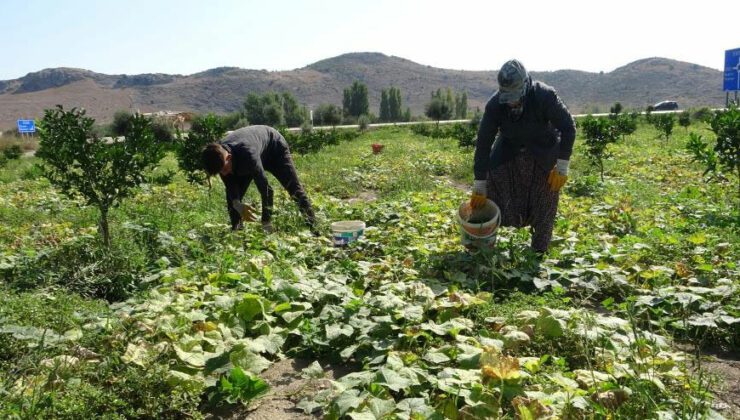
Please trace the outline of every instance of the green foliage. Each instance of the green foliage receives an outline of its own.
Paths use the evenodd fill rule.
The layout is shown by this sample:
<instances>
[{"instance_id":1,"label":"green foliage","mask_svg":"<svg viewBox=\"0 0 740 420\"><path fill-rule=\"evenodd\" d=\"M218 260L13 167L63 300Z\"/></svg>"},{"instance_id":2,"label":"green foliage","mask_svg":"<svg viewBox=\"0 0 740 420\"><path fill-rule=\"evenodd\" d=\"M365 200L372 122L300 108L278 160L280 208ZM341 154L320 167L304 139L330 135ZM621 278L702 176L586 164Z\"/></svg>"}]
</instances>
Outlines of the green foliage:
<instances>
[{"instance_id":1,"label":"green foliage","mask_svg":"<svg viewBox=\"0 0 740 420\"><path fill-rule=\"evenodd\" d=\"M652 105L648 105L645 110L645 118L646 122L651 123L652 123L652 113L654 110L654 106Z\"/></svg>"},{"instance_id":2,"label":"green foliage","mask_svg":"<svg viewBox=\"0 0 740 420\"><path fill-rule=\"evenodd\" d=\"M187 136L179 135L177 142L176 153L180 168L184 171L189 182L194 183L201 183L205 180L206 176L202 166L201 155L201 151L207 144L219 141L224 137L226 131L220 118L212 113L207 115L195 118L192 123L191 129Z\"/></svg>"},{"instance_id":3,"label":"green foliage","mask_svg":"<svg viewBox=\"0 0 740 420\"><path fill-rule=\"evenodd\" d=\"M735 105L724 111L718 111L712 119L710 123L711 128L717 138L714 150L717 156L719 162L722 166L725 172L730 173L736 171L740 176L740 109Z\"/></svg>"},{"instance_id":4,"label":"green foliage","mask_svg":"<svg viewBox=\"0 0 740 420\"><path fill-rule=\"evenodd\" d=\"M50 251L19 260L12 268L5 271L5 280L10 287L23 290L45 287L61 287L85 297L104 299L114 302L124 300L139 288L142 275L145 271L146 262L142 255L136 255L121 244L113 244L109 247L102 247L90 237L80 237L65 243Z\"/></svg>"},{"instance_id":5,"label":"green foliage","mask_svg":"<svg viewBox=\"0 0 740 420\"><path fill-rule=\"evenodd\" d=\"M632 115L621 114L623 115L616 115L612 120L615 126L618 135L624 139L628 135L633 134L637 129L637 119Z\"/></svg>"},{"instance_id":6,"label":"green foliage","mask_svg":"<svg viewBox=\"0 0 740 420\"><path fill-rule=\"evenodd\" d=\"M288 143L292 153L304 154L316 152L327 146L339 144L340 142L349 141L355 138L359 135L355 130L302 130L298 133L280 129L281 133Z\"/></svg>"},{"instance_id":7,"label":"green foliage","mask_svg":"<svg viewBox=\"0 0 740 420\"><path fill-rule=\"evenodd\" d=\"M244 115L251 124L258 125L281 126L285 125L286 121L285 114L280 95L274 92L262 95L250 94L247 97L243 105L244 109Z\"/></svg>"},{"instance_id":8,"label":"green foliage","mask_svg":"<svg viewBox=\"0 0 740 420\"><path fill-rule=\"evenodd\" d=\"M467 118L468 110L468 101L467 92L463 90L462 94L455 94L455 119L463 119Z\"/></svg>"},{"instance_id":9,"label":"green foliage","mask_svg":"<svg viewBox=\"0 0 740 420\"><path fill-rule=\"evenodd\" d=\"M269 390L268 384L258 377L245 372L240 367L234 367L228 374L221 377L214 392L210 396L211 403L217 403L223 401L233 404L239 402L246 404L263 395Z\"/></svg>"},{"instance_id":10,"label":"green foliage","mask_svg":"<svg viewBox=\"0 0 740 420\"><path fill-rule=\"evenodd\" d=\"M402 103L401 93L399 88L390 87L388 95L389 121L394 122L398 122L403 120Z\"/></svg>"},{"instance_id":11,"label":"green foliage","mask_svg":"<svg viewBox=\"0 0 740 420\"><path fill-rule=\"evenodd\" d=\"M618 115L622 112L623 108L622 104L620 102L616 102L610 109L610 113L616 115Z\"/></svg>"},{"instance_id":12,"label":"green foliage","mask_svg":"<svg viewBox=\"0 0 740 420\"><path fill-rule=\"evenodd\" d=\"M362 115L368 115L369 111L368 90L367 85L356 80L349 88L345 88L343 92L343 115L358 118Z\"/></svg>"},{"instance_id":13,"label":"green foliage","mask_svg":"<svg viewBox=\"0 0 740 420\"><path fill-rule=\"evenodd\" d=\"M362 131L366 131L369 127L369 125L371 121L369 116L367 115L361 115L358 119L358 125L360 130Z\"/></svg>"},{"instance_id":14,"label":"green foliage","mask_svg":"<svg viewBox=\"0 0 740 420\"><path fill-rule=\"evenodd\" d=\"M136 115L131 118L125 138L121 141L107 143L92 133L94 120L85 116L85 111L74 109L66 111L60 105L55 109L46 111L40 126L40 147L36 154L44 161L44 174L52 183L70 197L82 196L87 204L97 207L100 212L99 230L105 244L110 244L108 221L109 209L119 204L121 200L133 194L134 188L145 181L145 171L159 162L164 152L154 139L150 120L140 115Z\"/></svg>"},{"instance_id":15,"label":"green foliage","mask_svg":"<svg viewBox=\"0 0 740 420\"><path fill-rule=\"evenodd\" d=\"M17 144L14 144L9 146L2 151L3 153L4 158L8 160L12 160L19 159L23 153L21 146Z\"/></svg>"},{"instance_id":16,"label":"green foliage","mask_svg":"<svg viewBox=\"0 0 740 420\"><path fill-rule=\"evenodd\" d=\"M386 122L390 121L390 106L388 97L388 93L384 88L381 92L381 97L379 114L379 118L380 122Z\"/></svg>"},{"instance_id":17,"label":"green foliage","mask_svg":"<svg viewBox=\"0 0 740 420\"><path fill-rule=\"evenodd\" d=\"M671 136L675 123L675 115L671 113L666 114L662 114L656 115L652 117L652 124L661 132L663 136L667 139Z\"/></svg>"},{"instance_id":18,"label":"green foliage","mask_svg":"<svg viewBox=\"0 0 740 420\"><path fill-rule=\"evenodd\" d=\"M595 118L589 115L578 122L580 128L584 133L586 149L586 154L591 163L598 168L602 181L604 180L604 161L612 155L608 150L608 145L616 142L620 134L615 123L611 119L605 118Z\"/></svg>"},{"instance_id":19,"label":"green foliage","mask_svg":"<svg viewBox=\"0 0 740 420\"><path fill-rule=\"evenodd\" d=\"M684 111L679 114L678 121L679 125L687 129L688 127L691 123L691 113L687 110L688 111Z\"/></svg>"},{"instance_id":20,"label":"green foliage","mask_svg":"<svg viewBox=\"0 0 740 420\"><path fill-rule=\"evenodd\" d=\"M425 115L431 119L438 121L443 120L447 120L451 119L453 110L445 100L437 97L435 97L426 105L425 110Z\"/></svg>"},{"instance_id":21,"label":"green foliage","mask_svg":"<svg viewBox=\"0 0 740 420\"><path fill-rule=\"evenodd\" d=\"M119 110L114 113L113 120L110 126L110 134L113 136L125 136L128 131L130 122L133 116L129 111L123 110Z\"/></svg>"},{"instance_id":22,"label":"green foliage","mask_svg":"<svg viewBox=\"0 0 740 420\"><path fill-rule=\"evenodd\" d=\"M341 124L342 120L342 110L337 106L333 104L320 104L314 112L314 125L319 126L325 125L334 126Z\"/></svg>"},{"instance_id":23,"label":"green foliage","mask_svg":"<svg viewBox=\"0 0 740 420\"><path fill-rule=\"evenodd\" d=\"M553 241L546 259L529 252L529 230L500 228L493 249L468 252L462 247L454 216L471 178L472 148L459 148L453 138L430 140L398 127L374 130L314 153L294 157L318 215L325 220L359 219L369 225L363 238L342 249L329 245L327 223L320 239L307 233L287 195L276 189L275 223L280 235L263 235L258 224L247 224L243 232L227 234L221 189L207 191L179 181L165 187L147 186L135 198L125 201L116 216L142 226L120 237L142 231L139 241L115 244L114 256L137 263L117 268L152 288L110 306L100 301L94 310L87 300L41 287L25 299L13 299L18 291L0 287L0 418L179 418L218 417L204 401L221 386L218 400L244 401L255 396L261 372L285 355L349 366L354 372L332 381L317 364L304 371L306 396L298 407L319 417L336 418L701 418L714 416L711 389L696 357L676 347L736 351L740 334L737 228L727 183L702 183L696 165L685 165L680 132L665 142L653 142L654 129L640 125L632 140L610 145L619 179L599 183L597 174L582 176L585 142L576 142L571 179L561 194ZM60 199L45 181L17 180L34 157L0 169L0 245L0 277L7 279L22 261L40 261L38 273L89 271L100 256L80 246L56 255L53 265L34 255L51 254L88 230L90 211L73 200ZM83 359L84 348L99 354L99 361ZM371 154L373 143L385 144L383 154ZM147 244L161 241L171 245L149 249Z\"/></svg>"},{"instance_id":24,"label":"green foliage","mask_svg":"<svg viewBox=\"0 0 740 420\"><path fill-rule=\"evenodd\" d=\"M687 149L692 155L694 161L700 162L704 165L706 169L704 173L705 175L710 172L715 172L717 169L718 160L715 151L703 140L703 136L692 132L687 143Z\"/></svg>"},{"instance_id":25,"label":"green foliage","mask_svg":"<svg viewBox=\"0 0 740 420\"><path fill-rule=\"evenodd\" d=\"M290 92L283 92L280 98L283 110L285 120L285 124L289 127L300 127L304 122L308 120L308 112L306 108L298 104L297 100Z\"/></svg>"},{"instance_id":26,"label":"green foliage","mask_svg":"<svg viewBox=\"0 0 740 420\"><path fill-rule=\"evenodd\" d=\"M458 123L441 125L417 124L410 127L413 132L417 134L433 138L450 138L457 139L459 147L471 147L475 145L480 119L473 119L468 123Z\"/></svg>"},{"instance_id":27,"label":"green foliage","mask_svg":"<svg viewBox=\"0 0 740 420\"><path fill-rule=\"evenodd\" d=\"M152 122L152 130L155 140L162 143L169 143L173 142L175 137L172 126L166 122L155 118Z\"/></svg>"},{"instance_id":28,"label":"green foliage","mask_svg":"<svg viewBox=\"0 0 740 420\"><path fill-rule=\"evenodd\" d=\"M709 123L714 115L711 109L707 107L703 107L696 110L692 112L691 118L696 121L707 123Z\"/></svg>"}]
</instances>

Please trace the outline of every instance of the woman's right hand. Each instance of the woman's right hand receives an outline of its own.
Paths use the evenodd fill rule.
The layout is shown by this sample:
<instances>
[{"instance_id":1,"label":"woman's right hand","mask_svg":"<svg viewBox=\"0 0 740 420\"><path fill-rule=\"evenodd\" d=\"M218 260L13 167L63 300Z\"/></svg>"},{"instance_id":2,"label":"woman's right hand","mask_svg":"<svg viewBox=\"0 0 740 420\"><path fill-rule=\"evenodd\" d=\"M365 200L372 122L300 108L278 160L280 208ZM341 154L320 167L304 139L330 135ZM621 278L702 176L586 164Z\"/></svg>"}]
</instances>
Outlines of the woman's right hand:
<instances>
[{"instance_id":1,"label":"woman's right hand","mask_svg":"<svg viewBox=\"0 0 740 420\"><path fill-rule=\"evenodd\" d=\"M246 221L251 222L256 220L256 211L251 205L243 204L240 200L234 199L232 203L233 208L241 215L242 219Z\"/></svg>"},{"instance_id":2,"label":"woman's right hand","mask_svg":"<svg viewBox=\"0 0 740 420\"><path fill-rule=\"evenodd\" d=\"M475 180L473 185L472 196L471 194L470 204L473 209L476 209L484 206L487 200L487 180Z\"/></svg>"}]
</instances>

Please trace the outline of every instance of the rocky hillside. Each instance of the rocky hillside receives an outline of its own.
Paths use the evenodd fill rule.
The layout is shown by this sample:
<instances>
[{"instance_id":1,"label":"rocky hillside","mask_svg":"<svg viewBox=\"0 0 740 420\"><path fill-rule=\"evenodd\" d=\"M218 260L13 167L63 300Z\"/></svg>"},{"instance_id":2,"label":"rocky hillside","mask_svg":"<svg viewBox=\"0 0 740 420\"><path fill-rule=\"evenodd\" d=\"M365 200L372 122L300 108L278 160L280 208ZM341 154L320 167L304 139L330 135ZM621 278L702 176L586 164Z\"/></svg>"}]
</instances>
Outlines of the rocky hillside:
<instances>
[{"instance_id":1,"label":"rocky hillside","mask_svg":"<svg viewBox=\"0 0 740 420\"><path fill-rule=\"evenodd\" d=\"M40 118L44 109L60 104L87 108L89 114L101 121L108 121L117 109L138 109L143 112L165 110L226 113L238 110L246 94L273 91L287 91L293 93L299 101L313 107L321 103L341 104L342 90L356 79L368 84L372 111L377 114L381 90L392 85L400 88L405 106L409 106L414 114L421 114L432 90L449 87L457 91L467 90L471 108L481 107L496 88L495 71L465 71L436 68L419 64L402 58L376 53L351 53L317 62L300 69L273 72L227 67L217 68L186 76L165 74L107 75L81 69L63 68L45 69L14 80L0 81L0 129L12 127L17 118ZM694 64L661 58L648 58L631 63L608 73L594 73L572 70L562 70L551 72L533 72L533 76L555 87L572 110L577 113L606 111L615 102L620 102L627 108L643 108L652 103L669 99L678 101L681 107L720 106L724 103L724 94L721 89L722 75L720 71Z\"/></svg>"}]
</instances>

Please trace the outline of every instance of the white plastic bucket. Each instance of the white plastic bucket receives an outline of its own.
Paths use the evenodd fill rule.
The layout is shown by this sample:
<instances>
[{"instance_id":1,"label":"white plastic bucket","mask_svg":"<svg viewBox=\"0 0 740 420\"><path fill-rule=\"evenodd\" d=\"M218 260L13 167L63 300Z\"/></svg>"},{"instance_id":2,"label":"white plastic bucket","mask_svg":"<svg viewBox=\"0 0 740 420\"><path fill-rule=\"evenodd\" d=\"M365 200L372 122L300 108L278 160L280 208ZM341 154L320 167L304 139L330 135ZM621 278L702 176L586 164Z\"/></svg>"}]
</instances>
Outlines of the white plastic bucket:
<instances>
[{"instance_id":1,"label":"white plastic bucket","mask_svg":"<svg viewBox=\"0 0 740 420\"><path fill-rule=\"evenodd\" d=\"M487 199L485 205L477 209L472 209L468 200L465 201L459 206L457 214L457 220L460 227L461 238L461 242L464 246L471 247L491 247L495 244L496 238L496 232L500 224L501 213L499 207L492 200Z\"/></svg>"},{"instance_id":2,"label":"white plastic bucket","mask_svg":"<svg viewBox=\"0 0 740 420\"><path fill-rule=\"evenodd\" d=\"M365 222L357 220L350 220L348 221L340 221L332 223L331 226L333 238L333 244L336 246L344 246L356 240L363 235L365 228Z\"/></svg>"}]
</instances>

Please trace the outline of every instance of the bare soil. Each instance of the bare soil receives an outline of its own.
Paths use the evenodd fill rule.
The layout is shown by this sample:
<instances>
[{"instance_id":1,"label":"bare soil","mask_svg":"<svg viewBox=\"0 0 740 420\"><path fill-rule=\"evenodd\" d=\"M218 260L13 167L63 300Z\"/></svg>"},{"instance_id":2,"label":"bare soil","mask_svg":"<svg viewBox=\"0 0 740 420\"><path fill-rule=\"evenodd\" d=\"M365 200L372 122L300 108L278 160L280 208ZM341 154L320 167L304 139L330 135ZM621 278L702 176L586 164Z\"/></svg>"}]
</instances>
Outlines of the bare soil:
<instances>
[{"instance_id":1,"label":"bare soil","mask_svg":"<svg viewBox=\"0 0 740 420\"><path fill-rule=\"evenodd\" d=\"M270 390L267 395L256 401L248 407L237 405L219 407L205 415L207 419L231 420L242 419L267 420L301 420L318 418L313 415L308 415L296 408L296 404L302 399L330 386L329 381L340 377L352 371L349 366L332 366L321 363L327 376L323 379L306 380L301 377L301 371L310 365L312 361L305 359L285 359L274 364L259 376L270 385Z\"/></svg>"},{"instance_id":2,"label":"bare soil","mask_svg":"<svg viewBox=\"0 0 740 420\"><path fill-rule=\"evenodd\" d=\"M740 361L737 357L729 358L725 358L718 356L710 356L708 361L703 362L702 367L710 374L720 379L720 383L714 386L716 398L713 404L713 408L727 418L734 420L740 420Z\"/></svg>"}]
</instances>

